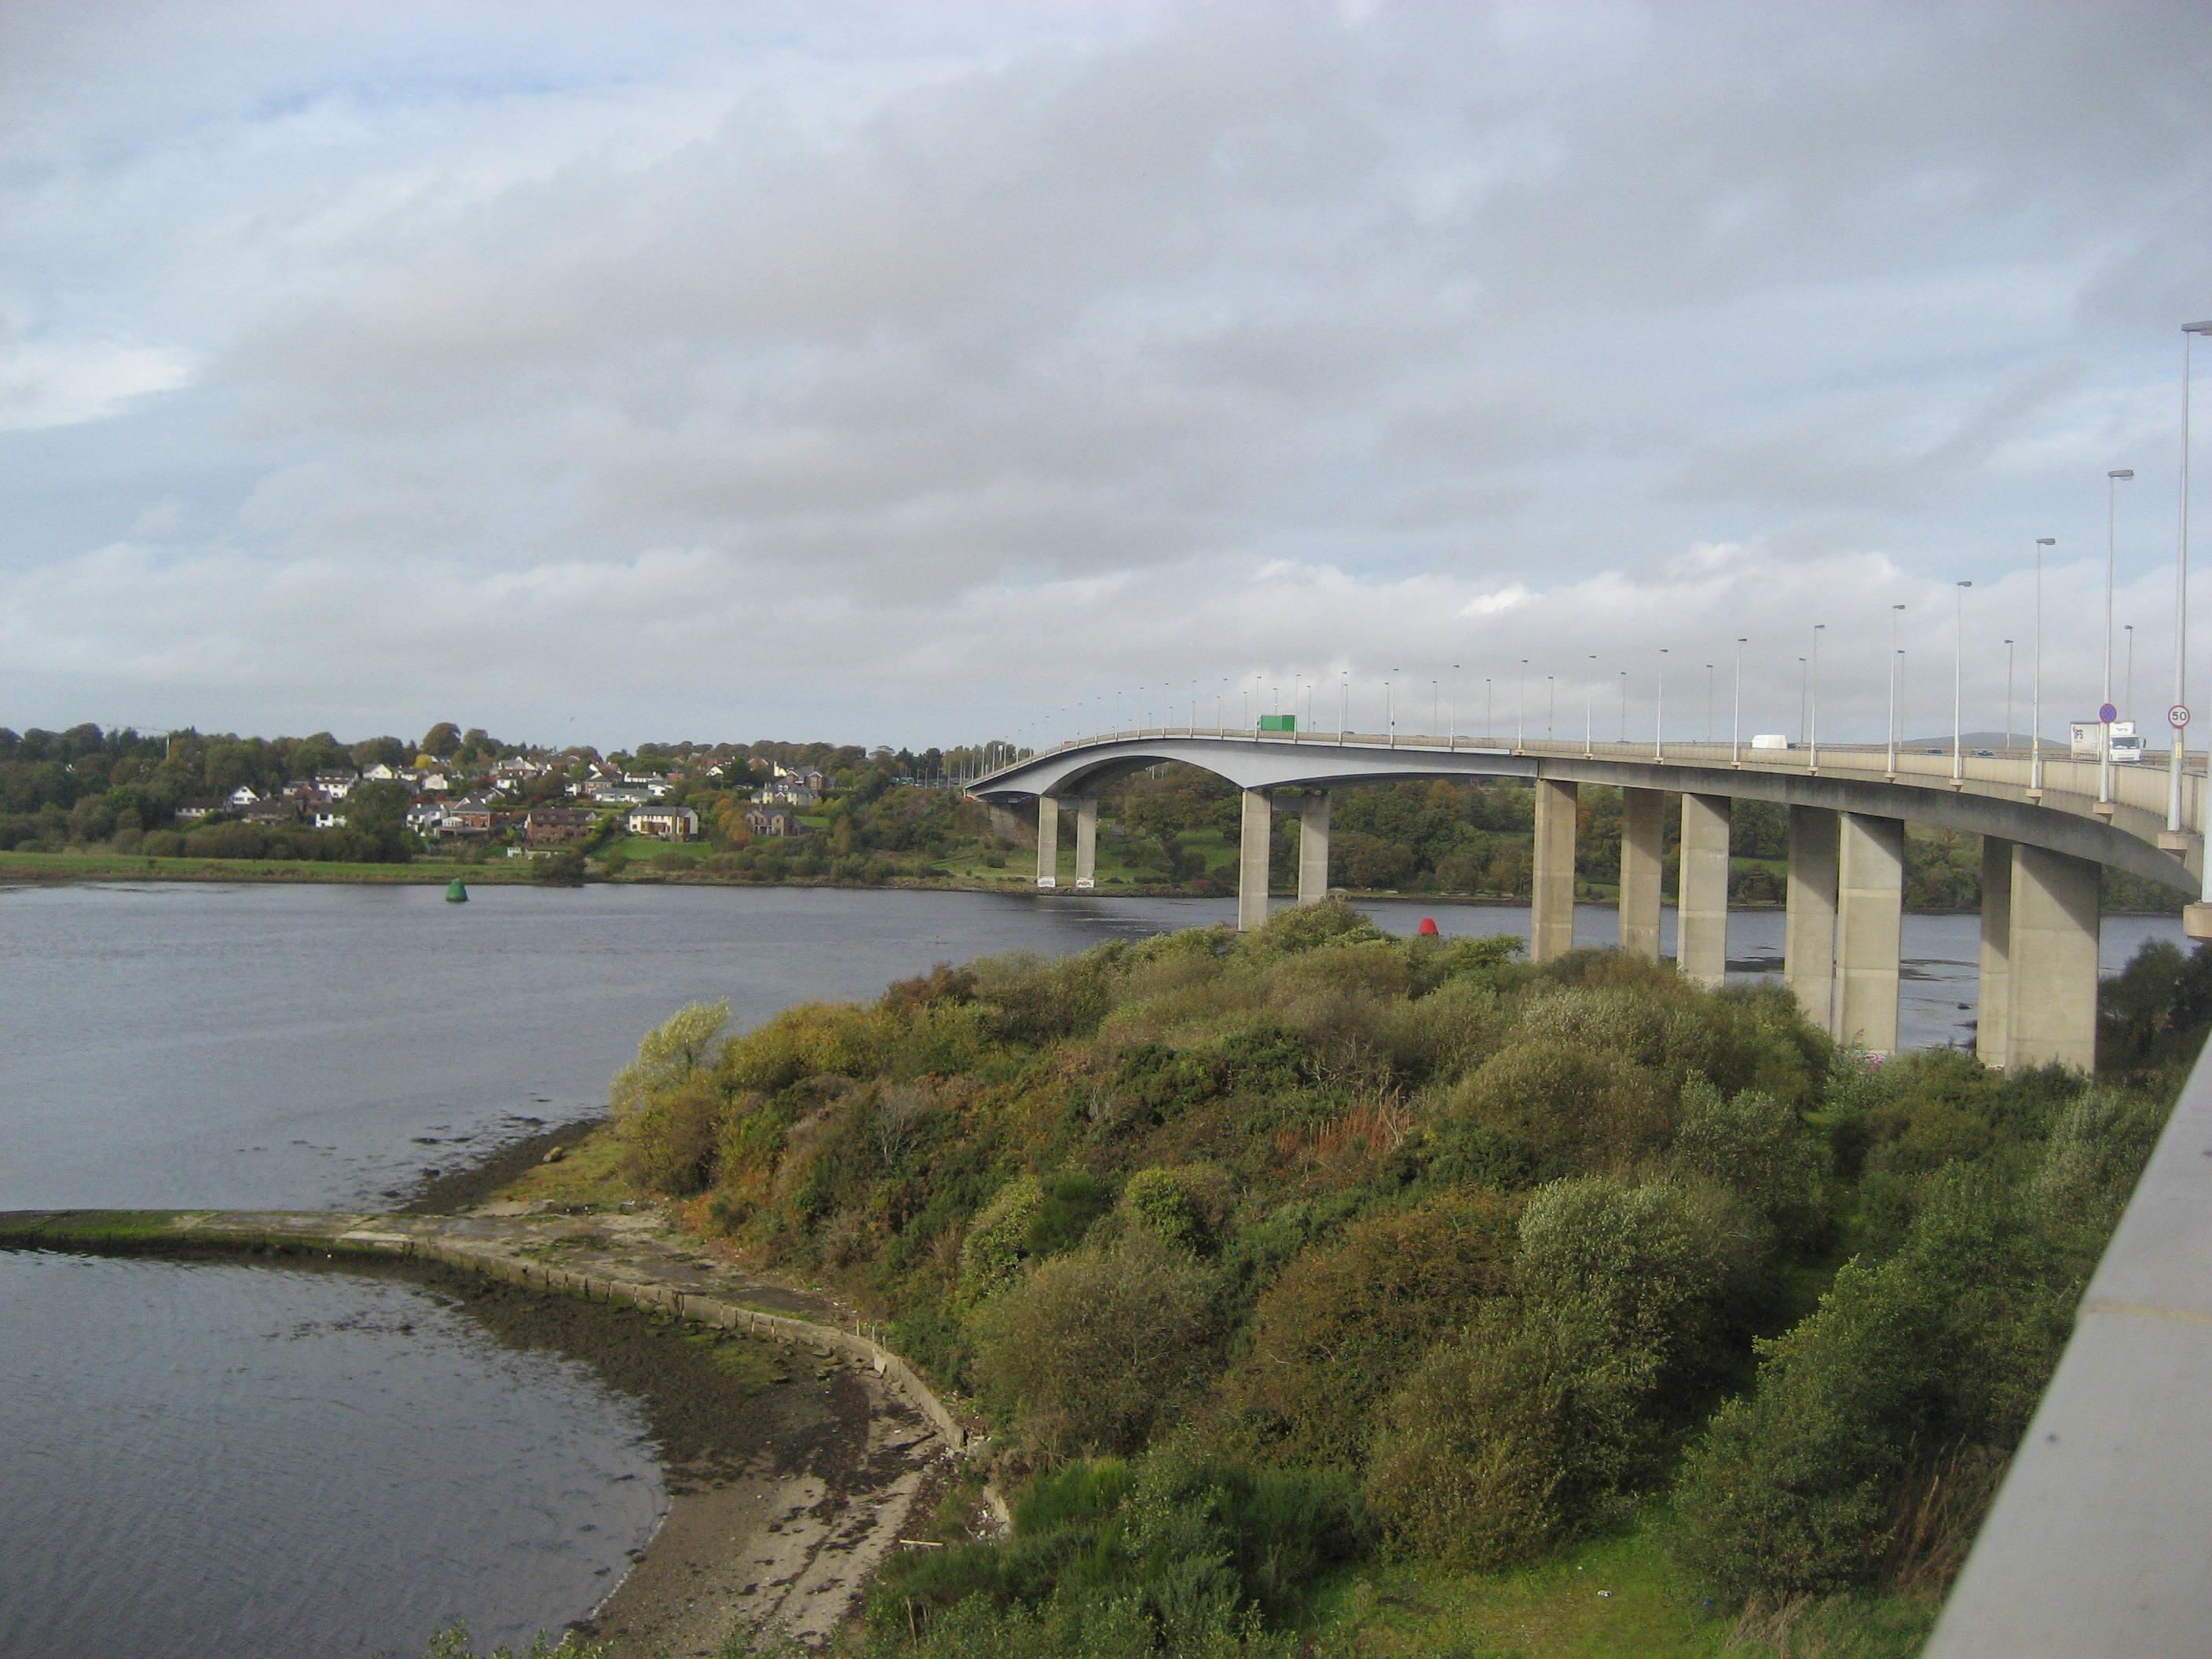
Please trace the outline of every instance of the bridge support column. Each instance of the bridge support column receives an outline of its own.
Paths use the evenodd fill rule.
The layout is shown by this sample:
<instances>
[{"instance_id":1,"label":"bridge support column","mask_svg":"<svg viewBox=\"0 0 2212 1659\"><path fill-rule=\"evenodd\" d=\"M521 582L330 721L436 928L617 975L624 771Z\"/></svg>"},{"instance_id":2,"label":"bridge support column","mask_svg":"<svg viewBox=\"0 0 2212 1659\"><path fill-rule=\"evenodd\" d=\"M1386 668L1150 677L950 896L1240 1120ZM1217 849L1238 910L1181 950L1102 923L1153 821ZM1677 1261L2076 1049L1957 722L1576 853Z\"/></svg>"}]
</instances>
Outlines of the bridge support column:
<instances>
[{"instance_id":1,"label":"bridge support column","mask_svg":"<svg viewBox=\"0 0 2212 1659\"><path fill-rule=\"evenodd\" d=\"M1252 931L1264 925L1268 915L1269 856L1271 848L1273 803L1266 790L1249 789L1243 791L1237 918L1238 931Z\"/></svg>"},{"instance_id":2,"label":"bridge support column","mask_svg":"<svg viewBox=\"0 0 2212 1659\"><path fill-rule=\"evenodd\" d=\"M1079 890L1090 890L1095 888L1097 799L1094 795L1079 798L1076 802L1077 816L1075 887Z\"/></svg>"},{"instance_id":3,"label":"bridge support column","mask_svg":"<svg viewBox=\"0 0 2212 1659\"><path fill-rule=\"evenodd\" d=\"M1836 969L1838 1012L1833 1033L1839 1041L1861 1046L1871 1054L1887 1055L1896 1050L1904 868L1904 826L1901 820L1844 811L1840 820Z\"/></svg>"},{"instance_id":4,"label":"bridge support column","mask_svg":"<svg viewBox=\"0 0 2212 1659\"><path fill-rule=\"evenodd\" d=\"M1036 885L1042 889L1052 889L1057 886L1059 816L1060 804L1058 799L1048 794L1040 794L1037 800L1037 852Z\"/></svg>"},{"instance_id":5,"label":"bridge support column","mask_svg":"<svg viewBox=\"0 0 2212 1659\"><path fill-rule=\"evenodd\" d=\"M1726 975L1731 800L1726 796L1686 793L1681 796L1680 860L1678 884L1677 970L1692 982L1711 988L1723 985Z\"/></svg>"},{"instance_id":6,"label":"bridge support column","mask_svg":"<svg viewBox=\"0 0 2212 1659\"><path fill-rule=\"evenodd\" d=\"M1329 849L1332 797L1328 792L1312 792L1304 796L1300 807L1297 902L1304 906L1325 900L1328 889Z\"/></svg>"},{"instance_id":7,"label":"bridge support column","mask_svg":"<svg viewBox=\"0 0 2212 1659\"><path fill-rule=\"evenodd\" d=\"M2013 842L1993 836L1984 837L1981 866L1981 927L1979 953L1979 994L1976 1042L1976 1054L1985 1066L2002 1070L2009 1064L2011 914L2014 848Z\"/></svg>"},{"instance_id":8,"label":"bridge support column","mask_svg":"<svg viewBox=\"0 0 2212 1659\"><path fill-rule=\"evenodd\" d=\"M1838 898L1840 818L1835 811L1820 808L1796 806L1790 808L1784 957L1784 978L1807 1018L1833 1035L1836 1014L1834 994Z\"/></svg>"},{"instance_id":9,"label":"bridge support column","mask_svg":"<svg viewBox=\"0 0 2212 1659\"><path fill-rule=\"evenodd\" d=\"M2013 1070L2053 1062L2088 1073L2095 1063L2100 938L2100 869L2091 861L2020 843L2013 848L2010 890L2008 1044L2008 1064Z\"/></svg>"},{"instance_id":10,"label":"bridge support column","mask_svg":"<svg viewBox=\"0 0 2212 1659\"><path fill-rule=\"evenodd\" d=\"M1664 816L1664 793L1657 790L1623 787L1622 800L1618 945L1623 952L1656 960L1660 956Z\"/></svg>"},{"instance_id":11,"label":"bridge support column","mask_svg":"<svg viewBox=\"0 0 2212 1659\"><path fill-rule=\"evenodd\" d=\"M1530 958L1540 962L1561 957L1573 948L1574 884L1578 787L1575 782L1539 778L1535 782Z\"/></svg>"}]
</instances>

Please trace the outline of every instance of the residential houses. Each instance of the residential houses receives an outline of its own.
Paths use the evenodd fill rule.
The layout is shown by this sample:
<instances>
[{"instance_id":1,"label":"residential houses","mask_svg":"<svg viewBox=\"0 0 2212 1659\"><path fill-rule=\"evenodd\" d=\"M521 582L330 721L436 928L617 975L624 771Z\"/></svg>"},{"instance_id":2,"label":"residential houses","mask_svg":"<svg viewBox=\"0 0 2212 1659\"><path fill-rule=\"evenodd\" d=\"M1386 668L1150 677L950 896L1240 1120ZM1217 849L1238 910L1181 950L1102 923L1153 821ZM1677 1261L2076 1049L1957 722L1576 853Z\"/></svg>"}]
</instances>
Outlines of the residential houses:
<instances>
[{"instance_id":1,"label":"residential houses","mask_svg":"<svg viewBox=\"0 0 2212 1659\"><path fill-rule=\"evenodd\" d=\"M672 842L687 842L698 838L699 821L696 812L687 807L656 805L636 808L628 814L626 826L629 833Z\"/></svg>"},{"instance_id":2,"label":"residential houses","mask_svg":"<svg viewBox=\"0 0 2212 1659\"><path fill-rule=\"evenodd\" d=\"M748 829L756 838L794 838L809 833L807 828L794 811L781 806L757 805L748 810L744 816Z\"/></svg>"},{"instance_id":3,"label":"residential houses","mask_svg":"<svg viewBox=\"0 0 2212 1659\"><path fill-rule=\"evenodd\" d=\"M525 839L532 847L573 845L588 840L601 821L601 814L586 810L564 807L542 806L532 808L522 819Z\"/></svg>"}]
</instances>

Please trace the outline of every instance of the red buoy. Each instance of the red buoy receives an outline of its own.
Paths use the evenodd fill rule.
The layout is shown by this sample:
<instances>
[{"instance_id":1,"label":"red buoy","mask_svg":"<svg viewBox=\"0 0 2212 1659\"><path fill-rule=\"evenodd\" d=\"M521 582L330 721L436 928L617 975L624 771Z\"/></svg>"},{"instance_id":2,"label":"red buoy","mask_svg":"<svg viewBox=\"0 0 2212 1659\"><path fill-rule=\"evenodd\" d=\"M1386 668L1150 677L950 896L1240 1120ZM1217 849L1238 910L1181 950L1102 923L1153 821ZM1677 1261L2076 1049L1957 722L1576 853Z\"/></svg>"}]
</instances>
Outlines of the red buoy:
<instances>
[{"instance_id":1,"label":"red buoy","mask_svg":"<svg viewBox=\"0 0 2212 1659\"><path fill-rule=\"evenodd\" d=\"M1437 937L1439 931L1433 919L1429 917L1424 917L1419 923L1416 932L1419 937Z\"/></svg>"}]
</instances>

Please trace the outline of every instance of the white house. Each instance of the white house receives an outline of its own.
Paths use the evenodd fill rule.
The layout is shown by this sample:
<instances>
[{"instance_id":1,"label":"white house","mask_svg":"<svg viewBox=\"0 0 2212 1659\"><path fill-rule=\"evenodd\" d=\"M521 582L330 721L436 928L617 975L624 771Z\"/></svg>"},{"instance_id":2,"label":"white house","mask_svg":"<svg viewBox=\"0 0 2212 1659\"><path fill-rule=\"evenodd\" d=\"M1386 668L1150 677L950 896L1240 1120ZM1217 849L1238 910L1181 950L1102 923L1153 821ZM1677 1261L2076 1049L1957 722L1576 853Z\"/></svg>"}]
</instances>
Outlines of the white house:
<instances>
[{"instance_id":1,"label":"white house","mask_svg":"<svg viewBox=\"0 0 2212 1659\"><path fill-rule=\"evenodd\" d=\"M253 805L264 798L252 786L242 784L232 791L225 799L228 805L233 808L242 808Z\"/></svg>"},{"instance_id":2,"label":"white house","mask_svg":"<svg viewBox=\"0 0 2212 1659\"><path fill-rule=\"evenodd\" d=\"M698 836L698 817L691 808L662 805L642 806L628 813L626 826L630 834L652 836L668 841L691 841Z\"/></svg>"}]
</instances>

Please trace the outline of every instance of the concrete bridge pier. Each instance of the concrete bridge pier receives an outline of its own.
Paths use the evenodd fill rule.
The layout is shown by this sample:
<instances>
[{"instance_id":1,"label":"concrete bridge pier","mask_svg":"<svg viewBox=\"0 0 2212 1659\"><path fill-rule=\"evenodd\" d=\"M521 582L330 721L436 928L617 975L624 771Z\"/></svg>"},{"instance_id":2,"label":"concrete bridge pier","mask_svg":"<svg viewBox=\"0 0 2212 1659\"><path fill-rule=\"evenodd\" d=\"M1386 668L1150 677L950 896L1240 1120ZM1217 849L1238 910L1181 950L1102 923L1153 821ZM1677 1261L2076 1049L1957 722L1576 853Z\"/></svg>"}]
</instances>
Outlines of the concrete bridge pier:
<instances>
[{"instance_id":1,"label":"concrete bridge pier","mask_svg":"<svg viewBox=\"0 0 2212 1659\"><path fill-rule=\"evenodd\" d=\"M1987 1066L2002 1069L2008 1066L2011 1002L2009 978L2014 843L1996 836L1984 836L1982 846L1978 1006L1976 1042L1977 1057Z\"/></svg>"},{"instance_id":2,"label":"concrete bridge pier","mask_svg":"<svg viewBox=\"0 0 2212 1659\"><path fill-rule=\"evenodd\" d=\"M1573 948L1574 886L1578 785L1574 782L1540 778L1535 780L1530 958L1540 963L1563 956Z\"/></svg>"},{"instance_id":3,"label":"concrete bridge pier","mask_svg":"<svg viewBox=\"0 0 2212 1659\"><path fill-rule=\"evenodd\" d=\"M1056 889L1058 862L1059 799L1050 794L1042 793L1037 797L1037 848L1036 885L1041 889Z\"/></svg>"},{"instance_id":4,"label":"concrete bridge pier","mask_svg":"<svg viewBox=\"0 0 2212 1659\"><path fill-rule=\"evenodd\" d=\"M1619 911L1619 946L1624 952L1656 960L1661 954L1662 878L1665 796L1663 791L1623 787Z\"/></svg>"},{"instance_id":5,"label":"concrete bridge pier","mask_svg":"<svg viewBox=\"0 0 2212 1659\"><path fill-rule=\"evenodd\" d=\"M1076 800L1077 819L1075 886L1078 890L1092 890L1096 884L1096 854L1098 802L1095 796L1084 796Z\"/></svg>"},{"instance_id":6,"label":"concrete bridge pier","mask_svg":"<svg viewBox=\"0 0 2212 1659\"><path fill-rule=\"evenodd\" d=\"M1237 921L1238 931L1253 931L1265 925L1268 914L1269 860L1272 834L1273 803L1267 790L1247 789L1242 792L1242 806Z\"/></svg>"},{"instance_id":7,"label":"concrete bridge pier","mask_svg":"<svg viewBox=\"0 0 2212 1659\"><path fill-rule=\"evenodd\" d=\"M1806 1018L1832 1035L1835 1029L1835 977L1840 825L1838 813L1822 808L1791 806L1789 816L1784 958L1784 978Z\"/></svg>"},{"instance_id":8,"label":"concrete bridge pier","mask_svg":"<svg viewBox=\"0 0 2212 1659\"><path fill-rule=\"evenodd\" d=\"M1694 983L1714 988L1724 983L1727 961L1727 912L1732 802L1728 796L1686 793L1681 797L1677 954L1677 971Z\"/></svg>"},{"instance_id":9,"label":"concrete bridge pier","mask_svg":"<svg viewBox=\"0 0 2212 1659\"><path fill-rule=\"evenodd\" d=\"M1839 1040L1884 1056L1895 1052L1897 1042L1904 865L1904 825L1902 820L1849 811L1840 814L1836 958L1837 1015L1832 1034Z\"/></svg>"},{"instance_id":10,"label":"concrete bridge pier","mask_svg":"<svg viewBox=\"0 0 2212 1659\"><path fill-rule=\"evenodd\" d=\"M2006 1065L2014 1068L2055 1063L2085 1072L2094 1071L2099 973L2100 878L2095 863L2024 843L2011 848L2007 984Z\"/></svg>"},{"instance_id":11,"label":"concrete bridge pier","mask_svg":"<svg viewBox=\"0 0 2212 1659\"><path fill-rule=\"evenodd\" d=\"M1326 898L1328 890L1329 845L1333 797L1326 790L1305 793L1300 806L1297 902L1301 906L1316 903Z\"/></svg>"}]
</instances>

